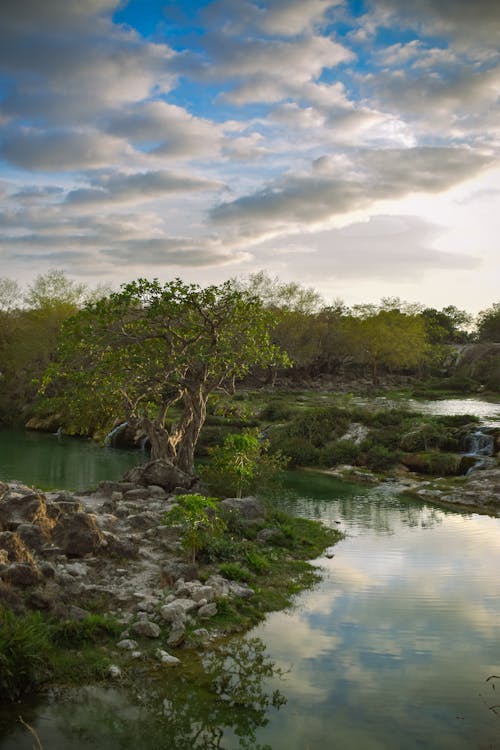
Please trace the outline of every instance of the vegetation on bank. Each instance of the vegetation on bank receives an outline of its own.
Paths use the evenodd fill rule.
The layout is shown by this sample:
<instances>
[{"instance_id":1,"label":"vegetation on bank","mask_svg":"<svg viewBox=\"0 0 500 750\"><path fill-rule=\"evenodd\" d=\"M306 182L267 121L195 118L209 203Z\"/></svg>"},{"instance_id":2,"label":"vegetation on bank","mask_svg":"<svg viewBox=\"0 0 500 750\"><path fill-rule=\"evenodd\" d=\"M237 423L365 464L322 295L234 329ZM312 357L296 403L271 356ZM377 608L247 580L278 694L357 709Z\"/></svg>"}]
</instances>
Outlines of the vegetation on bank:
<instances>
[{"instance_id":1,"label":"vegetation on bank","mask_svg":"<svg viewBox=\"0 0 500 750\"><path fill-rule=\"evenodd\" d=\"M399 298L384 299L377 305L355 305L350 308L338 301L327 305L315 291L295 283L285 283L261 273L251 275L245 282L227 282L233 299L257 299L263 316L269 319L269 345L288 354L291 366L284 371L279 361L257 364L241 356L239 337L232 339L232 355L251 366L248 375L254 384L270 385L279 377L296 384L325 379L349 384L358 391L378 381L405 379L411 383L416 395L440 396L447 392L465 394L485 388L497 393L500 380L500 302L480 313L475 320L465 311L449 306L440 310L403 302ZM106 425L90 425L78 420L77 408L72 407L57 413L54 400L49 404L38 399L37 394L45 372L56 360L59 333L64 322L86 309L79 322L87 321L86 344L94 346L98 320L107 321L111 333L113 314L116 323L120 299L122 312L133 300L129 289L113 294L107 289L90 290L68 279L58 270L38 277L29 288L23 289L13 280L0 277L0 425L24 424L34 415L51 430L61 427L68 433L92 434L99 430L106 433L116 420L125 420L126 404L117 405L109 393L99 404L107 415ZM470 359L456 353L466 344L477 342ZM150 416L149 394L142 397L144 416ZM137 346L135 352L139 363L146 351ZM189 285L171 281L169 289L178 284L187 291ZM209 288L218 296L224 286ZM127 363L134 364L132 350ZM151 341L147 344L148 356L153 345ZM139 384L132 382L134 394ZM144 282L151 287L157 282Z\"/></svg>"},{"instance_id":2,"label":"vegetation on bank","mask_svg":"<svg viewBox=\"0 0 500 750\"><path fill-rule=\"evenodd\" d=\"M217 614L204 625L218 639L232 633L245 631L263 619L267 612L284 608L290 604L294 594L314 584L319 578L318 570L306 561L320 555L326 547L335 543L341 538L341 534L316 522L289 516L268 505L264 518L249 522L230 510L223 510L218 501L194 494L195 506L190 506L190 518L174 518L166 514L166 522L184 523L186 557L192 560L194 546L197 554L198 577L203 583L215 572L231 580L248 584L254 592L249 598L216 598ZM0 582L0 700L14 700L23 692L31 691L47 684L86 684L107 679L109 666L118 661L126 674L128 669L137 666L128 653L117 654L114 648L126 625L105 613L106 601L96 602L92 613L79 620L58 619L51 614L26 610L15 614L9 600L13 601L8 584ZM167 649L168 628L156 639L141 639L140 647L149 669L154 669L158 662L154 655L158 648ZM181 653L188 653L201 645L193 632L197 627L193 622ZM214 511L219 521L214 523ZM168 582L163 584L168 594ZM181 497L180 509L185 507Z\"/></svg>"}]
</instances>

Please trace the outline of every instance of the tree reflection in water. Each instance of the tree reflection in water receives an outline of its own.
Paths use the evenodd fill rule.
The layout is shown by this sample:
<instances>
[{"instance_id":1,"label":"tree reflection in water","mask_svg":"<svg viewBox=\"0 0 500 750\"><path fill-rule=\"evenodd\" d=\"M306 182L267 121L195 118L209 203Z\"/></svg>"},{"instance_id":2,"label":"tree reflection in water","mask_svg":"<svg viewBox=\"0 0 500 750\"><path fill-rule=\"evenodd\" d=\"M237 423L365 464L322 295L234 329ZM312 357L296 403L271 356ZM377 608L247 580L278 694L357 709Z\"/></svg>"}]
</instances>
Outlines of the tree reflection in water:
<instances>
[{"instance_id":1,"label":"tree reflection in water","mask_svg":"<svg viewBox=\"0 0 500 750\"><path fill-rule=\"evenodd\" d=\"M264 680L283 674L266 655L264 642L254 637L242 640L232 640L213 651L185 662L179 671L166 667L145 678L138 677L133 686L128 685L123 690L99 688L85 688L60 696L56 711L59 728L68 746L76 748L104 747L110 750L122 750L139 747L144 750L216 750L272 750L268 745L261 745L256 742L256 730L268 724L268 709L278 709L287 702L279 690L266 691Z\"/></svg>"}]
</instances>

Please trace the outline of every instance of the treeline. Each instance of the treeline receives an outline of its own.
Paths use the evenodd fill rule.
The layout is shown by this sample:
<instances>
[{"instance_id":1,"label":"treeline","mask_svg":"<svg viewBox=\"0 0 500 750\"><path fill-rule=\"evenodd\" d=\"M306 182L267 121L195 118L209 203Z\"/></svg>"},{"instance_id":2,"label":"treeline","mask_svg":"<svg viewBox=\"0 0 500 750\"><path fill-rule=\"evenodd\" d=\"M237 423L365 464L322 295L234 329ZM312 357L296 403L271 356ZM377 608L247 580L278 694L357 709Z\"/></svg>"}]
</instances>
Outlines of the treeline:
<instances>
[{"instance_id":1,"label":"treeline","mask_svg":"<svg viewBox=\"0 0 500 750\"><path fill-rule=\"evenodd\" d=\"M271 339L289 354L292 365L286 375L298 382L323 376L333 376L353 380L368 377L375 385L388 374L406 374L413 377L442 377L452 352L460 345L475 342L500 343L500 302L481 312L475 319L468 313L453 306L447 306L440 310L404 302L397 298L382 299L379 304L364 304L348 307L339 299L328 305L316 291L296 283L285 283L260 271L244 281L234 281L234 287L244 289L259 297L276 315ZM55 355L61 324L88 302L107 295L111 290L103 288L92 289L68 279L61 271L52 271L37 277L29 287L23 288L13 279L0 278L0 423L5 425L22 424L32 415L41 378ZM260 378L268 382L283 373L276 371L258 374ZM496 374L486 379L486 385L494 389Z\"/></svg>"}]
</instances>

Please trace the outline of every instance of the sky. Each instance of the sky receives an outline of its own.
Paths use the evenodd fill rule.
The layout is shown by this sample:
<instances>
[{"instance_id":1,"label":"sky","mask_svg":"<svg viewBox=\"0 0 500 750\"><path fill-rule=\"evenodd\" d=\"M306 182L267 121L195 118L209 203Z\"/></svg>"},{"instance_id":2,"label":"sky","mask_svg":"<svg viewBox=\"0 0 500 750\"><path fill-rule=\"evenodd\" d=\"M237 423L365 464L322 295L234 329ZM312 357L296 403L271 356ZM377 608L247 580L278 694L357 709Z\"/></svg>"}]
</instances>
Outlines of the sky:
<instances>
[{"instance_id":1,"label":"sky","mask_svg":"<svg viewBox=\"0 0 500 750\"><path fill-rule=\"evenodd\" d=\"M340 297L349 305L393 296L439 308L451 304L475 312L500 300L500 108L500 2L491 0L176 0L2 0L0 4L0 274L29 284L36 275L57 268L78 281L116 285L143 276L166 281L176 276L204 285L265 270L285 281L296 281L319 290L327 303Z\"/></svg>"}]
</instances>

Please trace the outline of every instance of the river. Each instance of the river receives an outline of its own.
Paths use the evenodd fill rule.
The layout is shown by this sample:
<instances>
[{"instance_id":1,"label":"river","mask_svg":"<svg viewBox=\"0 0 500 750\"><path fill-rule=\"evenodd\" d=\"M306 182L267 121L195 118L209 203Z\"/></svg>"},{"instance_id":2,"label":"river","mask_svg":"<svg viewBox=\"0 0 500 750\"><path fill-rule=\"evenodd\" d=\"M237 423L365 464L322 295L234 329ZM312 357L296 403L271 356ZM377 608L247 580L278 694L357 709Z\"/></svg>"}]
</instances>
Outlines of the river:
<instances>
[{"instance_id":1,"label":"river","mask_svg":"<svg viewBox=\"0 0 500 750\"><path fill-rule=\"evenodd\" d=\"M320 474L292 473L287 484L295 492L280 501L287 510L331 524L345 532L346 538L333 548L334 558L323 557L316 562L324 570L321 584L299 596L290 611L272 614L244 640L236 639L231 646L236 652L257 637L265 646L268 657L285 672L282 676L261 674L247 654L254 687L246 674L245 690L255 690L255 706L229 707L227 694L211 685L211 698L191 681L186 689L185 672L169 673L168 683L138 689L132 696L116 689L83 689L72 694L55 692L0 714L0 749L29 750L35 741L14 719L20 714L36 728L46 750L105 748L111 750L138 747L145 750L176 750L205 748L295 750L334 748L338 750L465 750L500 749L500 677L500 644L499 640L500 604L500 518L445 510L398 496L390 486L375 489L356 487ZM277 689L288 701L279 710L265 701ZM200 726L211 726L213 734L196 734Z\"/></svg>"}]
</instances>

